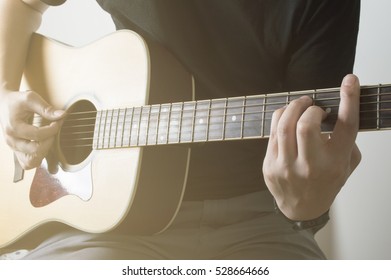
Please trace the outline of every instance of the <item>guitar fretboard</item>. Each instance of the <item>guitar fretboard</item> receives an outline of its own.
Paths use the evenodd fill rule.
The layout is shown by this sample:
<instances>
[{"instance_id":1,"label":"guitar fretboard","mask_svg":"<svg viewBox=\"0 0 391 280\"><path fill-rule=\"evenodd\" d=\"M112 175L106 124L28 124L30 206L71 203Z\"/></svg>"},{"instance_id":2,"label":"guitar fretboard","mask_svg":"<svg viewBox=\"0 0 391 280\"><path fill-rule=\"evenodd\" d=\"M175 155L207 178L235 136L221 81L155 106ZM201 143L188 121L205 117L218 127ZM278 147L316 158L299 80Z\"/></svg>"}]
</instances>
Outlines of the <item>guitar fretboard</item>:
<instances>
[{"instance_id":1,"label":"guitar fretboard","mask_svg":"<svg viewBox=\"0 0 391 280\"><path fill-rule=\"evenodd\" d=\"M269 137L272 114L275 110L289 104L293 100L305 95L310 96L315 104L328 112L328 117L322 124L322 131L329 132L333 130L337 117L340 99L339 88L318 90L247 96L175 103L143 106L139 107L105 110L94 112L86 112L74 113L63 126L78 127L77 131L67 134L75 136L67 143L72 146L90 146L94 149L106 149L158 145L231 140L265 138ZM362 86L360 101L360 130L376 130L387 129L391 127L391 85Z\"/></svg>"}]
</instances>

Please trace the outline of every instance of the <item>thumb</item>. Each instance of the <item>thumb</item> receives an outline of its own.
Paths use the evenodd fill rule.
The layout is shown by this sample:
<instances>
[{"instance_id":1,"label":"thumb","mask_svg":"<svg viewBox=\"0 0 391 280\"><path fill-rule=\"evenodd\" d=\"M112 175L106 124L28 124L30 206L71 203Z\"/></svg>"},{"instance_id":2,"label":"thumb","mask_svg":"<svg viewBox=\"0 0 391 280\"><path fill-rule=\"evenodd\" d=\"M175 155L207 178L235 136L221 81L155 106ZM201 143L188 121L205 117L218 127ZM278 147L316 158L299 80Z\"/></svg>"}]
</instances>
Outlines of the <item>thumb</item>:
<instances>
[{"instance_id":1,"label":"thumb","mask_svg":"<svg viewBox=\"0 0 391 280\"><path fill-rule=\"evenodd\" d=\"M56 121L62 119L65 115L65 111L60 109L56 109L51 106L47 106L49 107L45 107L41 116L48 120L52 121Z\"/></svg>"}]
</instances>

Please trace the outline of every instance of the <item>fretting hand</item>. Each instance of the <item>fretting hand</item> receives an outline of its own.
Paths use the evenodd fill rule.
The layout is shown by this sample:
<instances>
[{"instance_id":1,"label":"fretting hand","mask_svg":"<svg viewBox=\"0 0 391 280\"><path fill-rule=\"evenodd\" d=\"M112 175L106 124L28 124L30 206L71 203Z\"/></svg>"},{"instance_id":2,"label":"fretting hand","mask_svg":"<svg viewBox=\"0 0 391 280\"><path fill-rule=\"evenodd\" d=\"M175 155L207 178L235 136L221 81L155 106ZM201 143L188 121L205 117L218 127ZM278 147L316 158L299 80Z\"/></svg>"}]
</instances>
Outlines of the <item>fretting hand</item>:
<instances>
[{"instance_id":1,"label":"fretting hand","mask_svg":"<svg viewBox=\"0 0 391 280\"><path fill-rule=\"evenodd\" d=\"M263 166L263 171L266 184L273 195L279 208L285 216L293 220L309 220L319 217L329 209L335 198L353 171L358 165L361 159L361 154L355 142L359 124L359 96L360 88L358 78L353 75L347 75L342 82L340 93L341 98L336 125L332 134L326 135L321 133L321 123L328 114L318 106L314 106L311 98L305 96L293 101L289 105L274 112L272 120L270 138Z\"/></svg>"}]
</instances>

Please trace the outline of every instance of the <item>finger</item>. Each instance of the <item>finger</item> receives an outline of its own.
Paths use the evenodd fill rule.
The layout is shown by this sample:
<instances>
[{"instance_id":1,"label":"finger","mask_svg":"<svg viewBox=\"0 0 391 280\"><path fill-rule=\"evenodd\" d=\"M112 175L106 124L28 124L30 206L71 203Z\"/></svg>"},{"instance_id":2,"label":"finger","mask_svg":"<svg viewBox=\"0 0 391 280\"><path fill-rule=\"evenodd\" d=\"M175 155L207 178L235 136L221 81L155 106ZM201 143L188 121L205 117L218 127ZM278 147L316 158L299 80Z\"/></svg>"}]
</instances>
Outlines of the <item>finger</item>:
<instances>
[{"instance_id":1,"label":"finger","mask_svg":"<svg viewBox=\"0 0 391 280\"><path fill-rule=\"evenodd\" d=\"M9 142L8 141L8 145L15 151L18 151L27 154L43 154L43 155L47 152L49 147L47 146L52 144L55 138L51 137L42 141L32 141L21 139L16 138Z\"/></svg>"},{"instance_id":2,"label":"finger","mask_svg":"<svg viewBox=\"0 0 391 280\"><path fill-rule=\"evenodd\" d=\"M61 127L62 122L61 120L59 121L50 123L50 124L40 127L36 127L36 126L25 123L20 123L15 127L13 135L16 138L20 138L25 140L42 141L48 138L52 137L58 133L60 127Z\"/></svg>"},{"instance_id":3,"label":"finger","mask_svg":"<svg viewBox=\"0 0 391 280\"><path fill-rule=\"evenodd\" d=\"M359 107L360 99L359 101L360 87L359 82L357 77L353 75L347 75L344 79L342 83L340 92L341 98L338 112L338 116L337 120L332 136L330 140L331 146L335 149L337 154L345 155L350 154L354 145L358 130L359 124Z\"/></svg>"},{"instance_id":4,"label":"finger","mask_svg":"<svg viewBox=\"0 0 391 280\"><path fill-rule=\"evenodd\" d=\"M277 110L273 112L270 129L270 133L268 145L266 153L266 155L268 154L273 156L275 159L278 155L278 144L277 131L278 123L285 109L285 107Z\"/></svg>"},{"instance_id":5,"label":"finger","mask_svg":"<svg viewBox=\"0 0 391 280\"><path fill-rule=\"evenodd\" d=\"M28 107L32 112L36 113L46 119L51 121L55 121L60 119L64 117L65 116L65 112L64 110L56 109L51 106L39 95L34 92L30 91L25 92L26 96L27 94L26 98L28 101Z\"/></svg>"},{"instance_id":6,"label":"finger","mask_svg":"<svg viewBox=\"0 0 391 280\"><path fill-rule=\"evenodd\" d=\"M297 144L296 135L297 123L299 119L303 113L308 107L312 105L312 99L307 96L303 96L291 102L286 108L279 121L277 129L278 145L278 151L279 157L283 157L286 161L294 160L297 156Z\"/></svg>"},{"instance_id":7,"label":"finger","mask_svg":"<svg viewBox=\"0 0 391 280\"><path fill-rule=\"evenodd\" d=\"M39 144L39 142L35 141L31 141L23 139L15 138L14 137L11 141L7 141L7 144L15 151L17 151L26 154L33 154L37 152Z\"/></svg>"},{"instance_id":8,"label":"finger","mask_svg":"<svg viewBox=\"0 0 391 280\"><path fill-rule=\"evenodd\" d=\"M26 153L19 151L15 151L15 153L23 169L27 169L26 170L38 167L41 163L45 156L48 152L52 145L54 138L51 138L46 140L39 143L35 146L38 149L34 152Z\"/></svg>"},{"instance_id":9,"label":"finger","mask_svg":"<svg viewBox=\"0 0 391 280\"><path fill-rule=\"evenodd\" d=\"M327 117L327 113L321 108L317 106L310 106L301 116L298 122L297 127L297 139L298 155L304 158L309 159L314 155L318 153L319 148L324 142L323 137L321 133L321 124L323 120Z\"/></svg>"}]
</instances>

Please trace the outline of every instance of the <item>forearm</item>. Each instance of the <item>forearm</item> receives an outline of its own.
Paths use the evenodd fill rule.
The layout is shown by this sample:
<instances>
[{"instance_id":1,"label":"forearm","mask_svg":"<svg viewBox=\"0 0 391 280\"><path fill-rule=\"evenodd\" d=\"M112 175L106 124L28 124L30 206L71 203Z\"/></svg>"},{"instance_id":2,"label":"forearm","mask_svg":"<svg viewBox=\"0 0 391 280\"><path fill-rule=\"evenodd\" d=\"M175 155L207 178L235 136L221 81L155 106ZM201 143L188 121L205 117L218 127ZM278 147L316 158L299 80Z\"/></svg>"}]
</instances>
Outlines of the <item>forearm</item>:
<instances>
[{"instance_id":1,"label":"forearm","mask_svg":"<svg viewBox=\"0 0 391 280\"><path fill-rule=\"evenodd\" d=\"M0 18L2 19L2 23L0 26L0 94L10 91L17 91L19 88L22 75L29 46L31 36L38 28L41 22L42 14L47 7L47 5L43 4L38 0L0 0Z\"/></svg>"}]
</instances>

